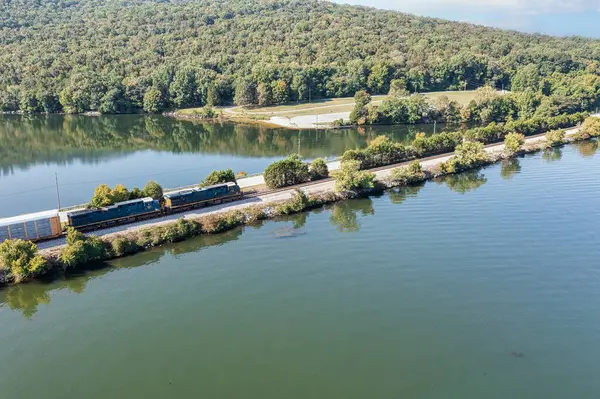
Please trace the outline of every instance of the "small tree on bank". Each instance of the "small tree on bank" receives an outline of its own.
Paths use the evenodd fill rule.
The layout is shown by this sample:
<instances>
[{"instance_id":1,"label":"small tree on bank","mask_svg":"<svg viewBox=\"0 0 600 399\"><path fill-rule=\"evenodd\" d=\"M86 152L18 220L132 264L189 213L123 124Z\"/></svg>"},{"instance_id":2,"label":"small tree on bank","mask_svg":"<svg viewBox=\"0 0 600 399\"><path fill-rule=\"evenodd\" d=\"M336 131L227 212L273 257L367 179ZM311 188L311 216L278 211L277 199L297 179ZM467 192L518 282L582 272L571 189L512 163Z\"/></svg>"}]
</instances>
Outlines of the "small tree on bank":
<instances>
[{"instance_id":1,"label":"small tree on bank","mask_svg":"<svg viewBox=\"0 0 600 399\"><path fill-rule=\"evenodd\" d=\"M216 170L212 172L200 183L200 187L204 187L231 182L236 183L236 178L235 174L232 169L227 169L225 170Z\"/></svg>"},{"instance_id":2,"label":"small tree on bank","mask_svg":"<svg viewBox=\"0 0 600 399\"><path fill-rule=\"evenodd\" d=\"M310 179L309 165L303 162L302 161L299 155L290 155L288 158L274 162L265 169L264 176L265 184L272 189L294 185L306 182Z\"/></svg>"},{"instance_id":3,"label":"small tree on bank","mask_svg":"<svg viewBox=\"0 0 600 399\"><path fill-rule=\"evenodd\" d=\"M404 167L396 168L392 170L390 179L393 185L402 186L412 184L426 180L426 175L422 168L421 164L417 161L412 161L409 165Z\"/></svg>"},{"instance_id":4,"label":"small tree on bank","mask_svg":"<svg viewBox=\"0 0 600 399\"><path fill-rule=\"evenodd\" d=\"M310 168L310 177L313 181L327 178L329 175L328 167L326 162L323 158L319 158L312 161Z\"/></svg>"},{"instance_id":5,"label":"small tree on bank","mask_svg":"<svg viewBox=\"0 0 600 399\"><path fill-rule=\"evenodd\" d=\"M363 190L372 189L374 186L375 175L376 174L360 170L361 165L359 161L343 161L340 166L341 168L331 173L336 180L335 188L337 192L357 192Z\"/></svg>"},{"instance_id":6,"label":"small tree on bank","mask_svg":"<svg viewBox=\"0 0 600 399\"><path fill-rule=\"evenodd\" d=\"M600 137L600 118L594 117L589 117L585 119L582 130L583 133L591 137Z\"/></svg>"},{"instance_id":7,"label":"small tree on bank","mask_svg":"<svg viewBox=\"0 0 600 399\"><path fill-rule=\"evenodd\" d=\"M16 282L20 282L26 279L40 275L46 270L47 262L42 256L38 255L38 248L33 242L17 239L15 240L6 240L0 244L0 270L3 270L7 276Z\"/></svg>"},{"instance_id":8,"label":"small tree on bank","mask_svg":"<svg viewBox=\"0 0 600 399\"><path fill-rule=\"evenodd\" d=\"M505 153L509 156L513 155L521 149L521 147L525 142L525 136L522 134L512 132L506 135L504 142L505 148Z\"/></svg>"},{"instance_id":9,"label":"small tree on bank","mask_svg":"<svg viewBox=\"0 0 600 399\"><path fill-rule=\"evenodd\" d=\"M146 185L141 192L141 196L144 197L150 197L154 199L155 200L162 200L163 196L163 189L161 185L156 182L151 180Z\"/></svg>"},{"instance_id":10,"label":"small tree on bank","mask_svg":"<svg viewBox=\"0 0 600 399\"><path fill-rule=\"evenodd\" d=\"M548 148L558 146L562 144L563 144L565 136L565 131L561 130L552 130L554 131L550 131L545 134L546 140L546 145Z\"/></svg>"}]
</instances>

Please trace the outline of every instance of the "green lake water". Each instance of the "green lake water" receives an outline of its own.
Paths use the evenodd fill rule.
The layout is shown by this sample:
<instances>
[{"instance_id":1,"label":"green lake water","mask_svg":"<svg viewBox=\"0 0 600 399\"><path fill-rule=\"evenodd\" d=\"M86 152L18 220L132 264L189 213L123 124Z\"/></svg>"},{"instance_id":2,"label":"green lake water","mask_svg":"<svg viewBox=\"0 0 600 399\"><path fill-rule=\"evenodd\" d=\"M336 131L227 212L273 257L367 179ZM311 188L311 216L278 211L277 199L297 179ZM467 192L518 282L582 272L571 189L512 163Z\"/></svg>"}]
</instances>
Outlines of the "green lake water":
<instances>
[{"instance_id":1,"label":"green lake water","mask_svg":"<svg viewBox=\"0 0 600 399\"><path fill-rule=\"evenodd\" d=\"M298 153L308 160L320 157L334 158L343 154L344 150L365 147L368 142L379 135L386 135L399 142L411 142L419 131L429 134L449 128L442 125L389 126L321 131L309 130L296 131L282 128L269 128L258 125L180 121L161 116L123 115L93 117L87 116L36 115L30 116L0 115L0 218L57 208L55 173L58 174L61 202L63 207L87 203L99 184L125 184L128 188L143 187L151 178L168 189L200 183L212 170L232 168L235 172L260 173L272 162L293 153Z\"/></svg>"},{"instance_id":2,"label":"green lake water","mask_svg":"<svg viewBox=\"0 0 600 399\"><path fill-rule=\"evenodd\" d=\"M600 391L600 178L600 158L596 143L588 143L496 165L449 179L372 198L344 202L325 209L209 237L203 237L112 262L109 267L60 281L11 287L0 292L0 386L2 399L33 398L299 398L393 398L526 398L530 399L597 398Z\"/></svg>"}]
</instances>

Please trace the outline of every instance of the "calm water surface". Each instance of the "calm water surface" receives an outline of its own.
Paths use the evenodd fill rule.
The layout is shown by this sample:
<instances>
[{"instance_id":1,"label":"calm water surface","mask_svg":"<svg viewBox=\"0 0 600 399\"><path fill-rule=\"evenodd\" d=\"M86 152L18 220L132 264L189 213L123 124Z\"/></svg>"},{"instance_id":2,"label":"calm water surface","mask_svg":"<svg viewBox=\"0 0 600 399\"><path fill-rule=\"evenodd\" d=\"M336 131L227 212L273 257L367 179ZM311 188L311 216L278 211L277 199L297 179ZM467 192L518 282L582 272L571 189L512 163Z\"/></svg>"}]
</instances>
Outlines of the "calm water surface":
<instances>
[{"instance_id":1,"label":"calm water surface","mask_svg":"<svg viewBox=\"0 0 600 399\"><path fill-rule=\"evenodd\" d=\"M3 399L22 398L348 398L596 398L600 389L600 246L600 179L600 160L596 142L489 167L484 170L369 199L341 203L327 209L216 236L200 238L113 262L110 267L62 281L13 287L0 292L0 383Z\"/></svg>"},{"instance_id":2,"label":"calm water surface","mask_svg":"<svg viewBox=\"0 0 600 399\"><path fill-rule=\"evenodd\" d=\"M392 137L396 141L410 142L420 130L432 134L435 128L429 125L384 127L325 131L276 129L258 126L226 123L221 124L181 121L159 116L126 115L93 117L83 116L0 116L0 217L57 208L55 173L58 173L62 207L88 202L96 186L103 183L113 186L122 183L130 188L144 186L149 179L154 179L166 187L177 187L199 183L213 169L232 168L235 172L258 173L274 161L292 153L299 153L307 159L338 156L348 149L364 147L368 141L381 134ZM445 126L437 126L437 131L444 130Z\"/></svg>"}]
</instances>

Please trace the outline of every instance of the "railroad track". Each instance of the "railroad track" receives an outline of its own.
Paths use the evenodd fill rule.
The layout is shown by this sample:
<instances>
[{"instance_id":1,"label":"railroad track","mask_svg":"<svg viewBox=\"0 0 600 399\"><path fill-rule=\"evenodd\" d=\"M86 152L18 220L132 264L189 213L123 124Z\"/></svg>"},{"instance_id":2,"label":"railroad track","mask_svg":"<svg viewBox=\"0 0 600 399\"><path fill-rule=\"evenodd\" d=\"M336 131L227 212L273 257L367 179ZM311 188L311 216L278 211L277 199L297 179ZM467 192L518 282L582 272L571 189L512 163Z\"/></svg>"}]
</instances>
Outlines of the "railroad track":
<instances>
[{"instance_id":1,"label":"railroad track","mask_svg":"<svg viewBox=\"0 0 600 399\"><path fill-rule=\"evenodd\" d=\"M176 220L183 216L190 214L194 214L198 209L206 209L204 208L196 208L196 209L160 216L122 225L96 230L90 233L102 235L109 234L152 223L158 221L163 221ZM320 180L308 182L292 186L277 189L261 191L253 191L245 192L242 199L223 204L216 205L209 207L216 210L231 203L235 204L242 201L263 196L286 192L296 189L300 189L334 181L332 177ZM453 156L455 152L449 152L442 154L434 155L427 157L409 160L398 163L369 169L364 171L375 172L406 166L415 160L422 162ZM64 245L65 240L64 235L59 238L38 243L39 249L46 249ZM503 144L501 142L486 144L483 148L489 148L496 147ZM544 137L545 133L527 136L527 140ZM572 130L573 128L565 130Z\"/></svg>"}]
</instances>

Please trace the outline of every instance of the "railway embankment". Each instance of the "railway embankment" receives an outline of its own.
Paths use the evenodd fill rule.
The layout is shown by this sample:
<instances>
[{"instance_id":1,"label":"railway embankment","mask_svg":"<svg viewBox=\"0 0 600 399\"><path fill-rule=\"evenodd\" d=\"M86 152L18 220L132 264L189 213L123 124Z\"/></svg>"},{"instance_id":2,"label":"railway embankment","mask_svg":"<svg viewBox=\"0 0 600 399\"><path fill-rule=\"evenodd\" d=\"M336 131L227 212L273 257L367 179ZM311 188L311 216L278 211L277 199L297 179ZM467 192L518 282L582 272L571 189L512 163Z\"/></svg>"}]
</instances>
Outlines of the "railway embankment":
<instances>
[{"instance_id":1,"label":"railway embankment","mask_svg":"<svg viewBox=\"0 0 600 399\"><path fill-rule=\"evenodd\" d=\"M527 137L520 135L518 150L506 151L504 143L484 145L479 142L467 141L457 146L455 152L418 159L370 169L366 171L369 179L375 181L375 186L369 185L369 189L340 189L339 183L345 179L337 176L338 180L330 178L252 195L242 201L194 210L162 218L95 232L95 235L87 236L70 228L65 241L53 241L49 247L31 253L33 264L44 268L46 275L67 270L86 268L90 264L132 254L164 244L181 241L198 235L219 233L237 227L284 215L289 215L353 197L368 194L388 188L412 184L487 165L510 157L541 150L546 148L600 136L600 121L590 117L591 130L586 126ZM22 279L13 277L9 282L28 281L27 273Z\"/></svg>"},{"instance_id":2,"label":"railway embankment","mask_svg":"<svg viewBox=\"0 0 600 399\"><path fill-rule=\"evenodd\" d=\"M136 236L141 232L166 228L181 219L191 221L201 221L208 217L214 219L235 213L235 223L225 221L224 224L237 226L255 221L281 215L275 210L279 205L292 199L297 190L316 200L316 204L334 202L348 198L349 194L340 194L335 192L335 181L332 177L321 181L305 183L300 185L249 196L240 201L210 207L191 210L184 213L176 214L165 217L113 228L97 231L96 235L108 240L112 240L119 237ZM428 177L438 177L443 174L438 170L440 165L450 160L454 153L445 154L418 159L423 169L428 172ZM412 161L408 161L369 170L375 174L378 187L388 188L393 185L387 183L394 169L408 165ZM541 134L524 139L523 152L534 152L545 148L546 137ZM486 145L485 150L489 155L492 163L505 158L505 148L504 143ZM41 253L45 256L54 256L65 243L64 239L52 241L47 249L42 245ZM571 142L581 128L573 128L565 131L565 142ZM225 230L221 228L214 230L209 228L207 234ZM334 165L333 170L339 168L339 162Z\"/></svg>"}]
</instances>

